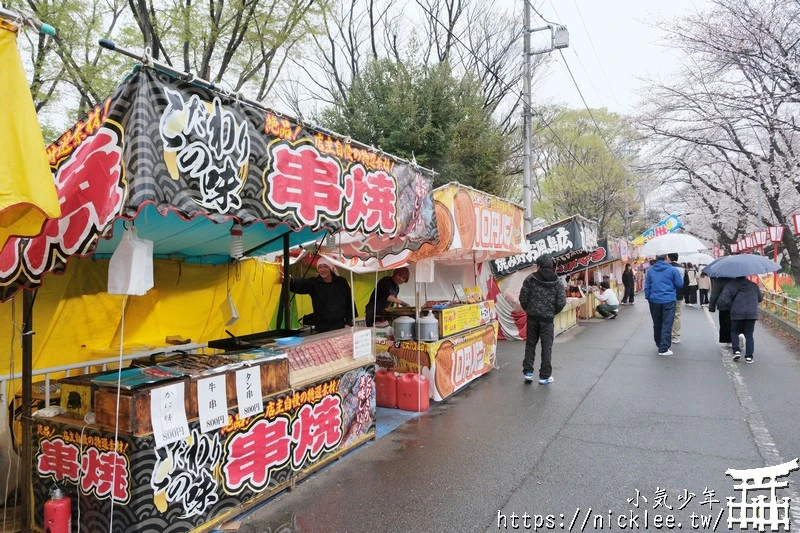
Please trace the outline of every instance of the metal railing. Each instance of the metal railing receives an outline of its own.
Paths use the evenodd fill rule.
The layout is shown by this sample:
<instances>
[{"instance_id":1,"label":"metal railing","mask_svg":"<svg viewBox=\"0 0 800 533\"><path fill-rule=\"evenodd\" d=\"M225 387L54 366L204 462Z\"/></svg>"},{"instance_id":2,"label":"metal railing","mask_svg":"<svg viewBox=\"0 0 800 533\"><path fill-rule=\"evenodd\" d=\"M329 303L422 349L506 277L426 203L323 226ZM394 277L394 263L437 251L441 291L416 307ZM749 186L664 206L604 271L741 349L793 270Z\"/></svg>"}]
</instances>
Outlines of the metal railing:
<instances>
[{"instance_id":1,"label":"metal railing","mask_svg":"<svg viewBox=\"0 0 800 533\"><path fill-rule=\"evenodd\" d=\"M800 329L800 299L790 297L785 294L765 290L763 291L764 297L761 304L762 308L769 312L778 316Z\"/></svg>"},{"instance_id":2,"label":"metal railing","mask_svg":"<svg viewBox=\"0 0 800 533\"><path fill-rule=\"evenodd\" d=\"M44 404L49 406L51 398L51 385L58 383L52 379L53 375L65 374L65 377L69 377L77 370L81 370L81 374L88 374L98 367L103 371L116 368L120 360L119 356L40 369L34 369L32 373L33 377L44 376L44 381L37 382L33 386L44 388L40 394L36 388L34 394L44 396ZM206 350L207 343L200 344L188 344L171 346L167 348L161 348L124 354L121 359L124 362L139 358L160 354L170 355L170 353L183 352L195 353ZM8 405L7 393L8 387L13 381L21 379L22 371L11 374L0 375L0 409L7 409Z\"/></svg>"}]
</instances>

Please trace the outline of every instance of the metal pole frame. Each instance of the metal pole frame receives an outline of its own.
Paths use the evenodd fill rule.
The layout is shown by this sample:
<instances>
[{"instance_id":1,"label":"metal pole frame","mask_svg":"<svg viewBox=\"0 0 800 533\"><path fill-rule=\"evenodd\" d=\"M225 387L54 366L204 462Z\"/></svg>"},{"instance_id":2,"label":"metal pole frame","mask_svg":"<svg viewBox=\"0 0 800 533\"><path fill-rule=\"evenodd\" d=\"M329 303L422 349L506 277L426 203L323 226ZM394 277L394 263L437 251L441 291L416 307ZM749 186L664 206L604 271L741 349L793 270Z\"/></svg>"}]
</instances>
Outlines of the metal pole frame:
<instances>
[{"instance_id":1,"label":"metal pole frame","mask_svg":"<svg viewBox=\"0 0 800 533\"><path fill-rule=\"evenodd\" d=\"M524 137L523 160L523 193L524 215L524 235L528 234L532 231L533 225L532 205L531 146L532 141L531 126L531 111L530 107L531 93L531 31L530 27L531 21L531 7L528 0L523 0L524 6L523 46L524 50L523 97L523 127Z\"/></svg>"}]
</instances>

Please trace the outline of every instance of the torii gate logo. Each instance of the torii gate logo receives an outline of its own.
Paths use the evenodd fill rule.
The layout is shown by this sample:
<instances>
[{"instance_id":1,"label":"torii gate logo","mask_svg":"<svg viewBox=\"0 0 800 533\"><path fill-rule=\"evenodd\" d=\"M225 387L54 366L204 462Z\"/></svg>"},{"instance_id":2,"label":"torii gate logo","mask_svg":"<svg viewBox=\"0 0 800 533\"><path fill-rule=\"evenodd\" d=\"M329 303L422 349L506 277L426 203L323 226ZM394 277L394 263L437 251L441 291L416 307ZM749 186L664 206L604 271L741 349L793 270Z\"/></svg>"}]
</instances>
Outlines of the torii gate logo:
<instances>
[{"instance_id":1,"label":"torii gate logo","mask_svg":"<svg viewBox=\"0 0 800 533\"><path fill-rule=\"evenodd\" d=\"M734 489L742 491L741 500L737 502L734 497L727 497L728 517L727 522L728 528L732 529L734 525L739 525L740 529L748 529L752 528L761 531L769 530L776 531L782 527L784 531L790 531L789 507L791 499L784 497L778 500L776 490L788 487L788 481L777 481L778 478L785 477L791 472L800 468L797 458L795 460L778 465L761 468L740 470L728 469L725 473L741 483L734 485ZM763 493L748 499L748 491L769 491L769 501ZM738 510L738 514L733 513Z\"/></svg>"}]
</instances>

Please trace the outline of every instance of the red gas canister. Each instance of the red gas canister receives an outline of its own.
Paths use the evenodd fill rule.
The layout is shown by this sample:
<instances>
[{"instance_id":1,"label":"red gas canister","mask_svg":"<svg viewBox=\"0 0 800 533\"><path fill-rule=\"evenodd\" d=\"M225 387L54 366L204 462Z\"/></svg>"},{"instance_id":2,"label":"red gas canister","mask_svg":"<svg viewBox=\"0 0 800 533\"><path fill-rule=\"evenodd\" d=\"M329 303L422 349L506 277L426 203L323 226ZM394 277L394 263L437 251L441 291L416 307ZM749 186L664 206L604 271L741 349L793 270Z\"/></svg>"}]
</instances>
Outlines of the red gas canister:
<instances>
[{"instance_id":1,"label":"red gas canister","mask_svg":"<svg viewBox=\"0 0 800 533\"><path fill-rule=\"evenodd\" d=\"M45 533L71 533L71 499L63 493L60 488L56 487L50 493L50 499L45 502L44 507L44 521Z\"/></svg>"},{"instance_id":2,"label":"red gas canister","mask_svg":"<svg viewBox=\"0 0 800 533\"><path fill-rule=\"evenodd\" d=\"M398 408L397 397L397 373L384 369L379 369L376 373L375 381L376 383L376 405L380 407L393 408Z\"/></svg>"},{"instance_id":3,"label":"red gas canister","mask_svg":"<svg viewBox=\"0 0 800 533\"><path fill-rule=\"evenodd\" d=\"M400 375L397 379L397 403L399 408L403 410L420 412L428 409L430 404L429 389L429 380L424 376L413 373L407 373Z\"/></svg>"}]
</instances>

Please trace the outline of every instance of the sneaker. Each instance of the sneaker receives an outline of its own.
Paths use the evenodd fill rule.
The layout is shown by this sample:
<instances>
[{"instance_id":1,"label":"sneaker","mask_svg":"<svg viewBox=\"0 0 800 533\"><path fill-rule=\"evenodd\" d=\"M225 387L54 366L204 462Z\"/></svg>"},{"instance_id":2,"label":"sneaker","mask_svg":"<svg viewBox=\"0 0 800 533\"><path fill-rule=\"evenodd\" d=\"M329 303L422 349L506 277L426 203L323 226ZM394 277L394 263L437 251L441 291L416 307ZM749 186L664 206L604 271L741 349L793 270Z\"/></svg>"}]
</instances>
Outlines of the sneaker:
<instances>
[{"instance_id":1,"label":"sneaker","mask_svg":"<svg viewBox=\"0 0 800 533\"><path fill-rule=\"evenodd\" d=\"M738 350L733 352L733 361L737 361L740 359L741 355L741 351Z\"/></svg>"},{"instance_id":2,"label":"sneaker","mask_svg":"<svg viewBox=\"0 0 800 533\"><path fill-rule=\"evenodd\" d=\"M748 363L752 364L753 362L753 356L746 356L745 358L745 362Z\"/></svg>"},{"instance_id":3,"label":"sneaker","mask_svg":"<svg viewBox=\"0 0 800 533\"><path fill-rule=\"evenodd\" d=\"M539 384L549 384L554 382L554 378L551 376L547 378L543 378L539 379Z\"/></svg>"},{"instance_id":4,"label":"sneaker","mask_svg":"<svg viewBox=\"0 0 800 533\"><path fill-rule=\"evenodd\" d=\"M664 352L659 352L658 355L660 356L664 356L673 355L673 352L669 349Z\"/></svg>"},{"instance_id":5,"label":"sneaker","mask_svg":"<svg viewBox=\"0 0 800 533\"><path fill-rule=\"evenodd\" d=\"M672 338L672 343L675 344L680 344L681 342L681 338L679 337L676 337Z\"/></svg>"},{"instance_id":6,"label":"sneaker","mask_svg":"<svg viewBox=\"0 0 800 533\"><path fill-rule=\"evenodd\" d=\"M534 372L524 372L524 379L526 383L528 383L532 382L534 378L533 373Z\"/></svg>"},{"instance_id":7,"label":"sneaker","mask_svg":"<svg viewBox=\"0 0 800 533\"><path fill-rule=\"evenodd\" d=\"M615 319L617 317L617 313L613 313L609 318L610 319Z\"/></svg>"}]
</instances>

